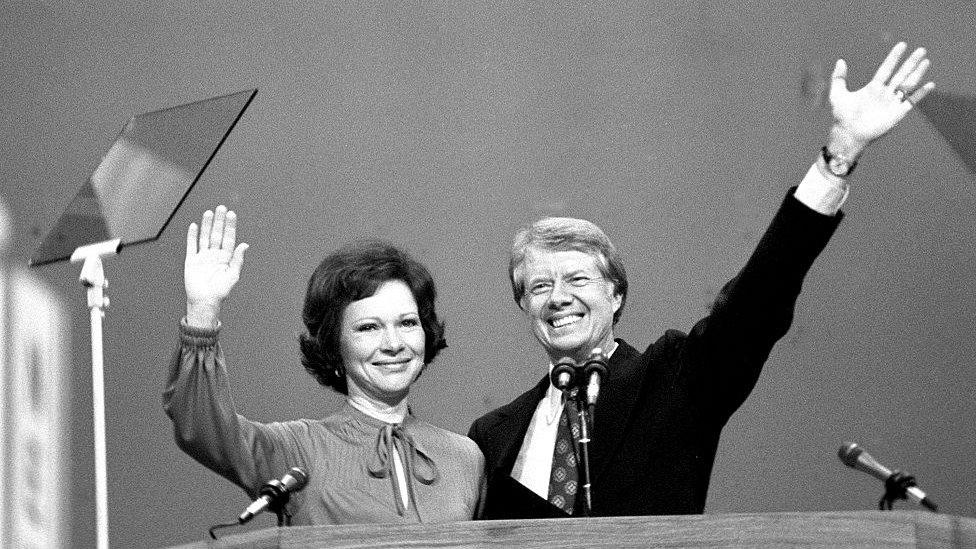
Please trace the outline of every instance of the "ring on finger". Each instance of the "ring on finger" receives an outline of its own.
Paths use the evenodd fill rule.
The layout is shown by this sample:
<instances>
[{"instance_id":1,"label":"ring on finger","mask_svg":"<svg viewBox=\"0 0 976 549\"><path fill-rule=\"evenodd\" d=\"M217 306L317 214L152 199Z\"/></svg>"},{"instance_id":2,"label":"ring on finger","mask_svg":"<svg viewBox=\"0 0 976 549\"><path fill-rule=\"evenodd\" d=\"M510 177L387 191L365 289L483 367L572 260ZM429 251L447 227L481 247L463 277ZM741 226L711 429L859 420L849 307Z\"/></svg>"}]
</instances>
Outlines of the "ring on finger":
<instances>
[{"instance_id":1,"label":"ring on finger","mask_svg":"<svg viewBox=\"0 0 976 549\"><path fill-rule=\"evenodd\" d=\"M908 100L908 95L906 91L900 88L896 88L893 93L897 97L899 101L903 102Z\"/></svg>"}]
</instances>

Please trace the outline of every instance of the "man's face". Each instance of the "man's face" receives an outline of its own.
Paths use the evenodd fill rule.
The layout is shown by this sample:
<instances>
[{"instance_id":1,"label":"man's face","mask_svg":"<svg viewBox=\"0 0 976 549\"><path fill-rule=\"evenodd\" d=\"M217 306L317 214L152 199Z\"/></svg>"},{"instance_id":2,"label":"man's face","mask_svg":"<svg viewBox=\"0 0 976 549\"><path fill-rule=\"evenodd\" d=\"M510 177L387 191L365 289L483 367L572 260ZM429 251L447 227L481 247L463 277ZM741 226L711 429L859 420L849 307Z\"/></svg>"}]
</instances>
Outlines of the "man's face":
<instances>
[{"instance_id":1,"label":"man's face","mask_svg":"<svg viewBox=\"0 0 976 549\"><path fill-rule=\"evenodd\" d=\"M608 350L613 340L613 315L621 306L621 296L615 293L613 283L604 277L599 267L601 258L579 251L549 251L530 247L520 270L525 290L520 305L531 321L534 334L554 362L563 357L569 357L579 361L585 360L595 346Z\"/></svg>"}]
</instances>

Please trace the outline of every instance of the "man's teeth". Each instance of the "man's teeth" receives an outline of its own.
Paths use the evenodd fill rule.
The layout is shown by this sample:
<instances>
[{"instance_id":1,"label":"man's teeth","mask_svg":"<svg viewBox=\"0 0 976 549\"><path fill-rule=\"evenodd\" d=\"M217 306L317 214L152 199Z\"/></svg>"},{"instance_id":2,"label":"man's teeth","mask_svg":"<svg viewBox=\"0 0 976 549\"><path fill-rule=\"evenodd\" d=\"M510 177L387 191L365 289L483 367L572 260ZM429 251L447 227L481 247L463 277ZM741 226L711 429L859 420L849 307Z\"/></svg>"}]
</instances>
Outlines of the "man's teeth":
<instances>
[{"instance_id":1,"label":"man's teeth","mask_svg":"<svg viewBox=\"0 0 976 549\"><path fill-rule=\"evenodd\" d=\"M576 322L582 318L582 315L572 315L550 320L550 324L554 327L557 328Z\"/></svg>"}]
</instances>

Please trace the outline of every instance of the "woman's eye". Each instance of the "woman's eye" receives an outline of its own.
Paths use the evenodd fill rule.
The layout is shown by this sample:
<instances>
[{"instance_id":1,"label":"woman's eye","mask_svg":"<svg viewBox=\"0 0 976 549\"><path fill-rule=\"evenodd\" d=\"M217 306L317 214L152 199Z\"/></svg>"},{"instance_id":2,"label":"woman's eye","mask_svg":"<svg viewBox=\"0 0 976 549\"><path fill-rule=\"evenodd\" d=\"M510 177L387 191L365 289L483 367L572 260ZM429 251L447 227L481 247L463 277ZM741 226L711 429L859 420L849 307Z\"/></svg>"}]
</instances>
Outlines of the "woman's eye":
<instances>
[{"instance_id":1,"label":"woman's eye","mask_svg":"<svg viewBox=\"0 0 976 549\"><path fill-rule=\"evenodd\" d=\"M402 321L402 325L406 327L415 327L420 325L419 319L411 318L409 318Z\"/></svg>"},{"instance_id":2,"label":"woman's eye","mask_svg":"<svg viewBox=\"0 0 976 549\"><path fill-rule=\"evenodd\" d=\"M373 331L377 329L379 327L375 324L363 324L363 325L358 326L357 331L364 332Z\"/></svg>"}]
</instances>

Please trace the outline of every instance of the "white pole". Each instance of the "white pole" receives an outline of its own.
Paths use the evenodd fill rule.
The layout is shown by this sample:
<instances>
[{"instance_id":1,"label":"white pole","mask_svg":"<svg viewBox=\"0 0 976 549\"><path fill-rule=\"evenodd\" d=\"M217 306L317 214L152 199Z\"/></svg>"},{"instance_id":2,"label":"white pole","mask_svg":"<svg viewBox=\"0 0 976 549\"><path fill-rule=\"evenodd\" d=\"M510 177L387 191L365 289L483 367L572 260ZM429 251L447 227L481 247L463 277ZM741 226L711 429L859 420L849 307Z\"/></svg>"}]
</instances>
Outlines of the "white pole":
<instances>
[{"instance_id":1,"label":"white pole","mask_svg":"<svg viewBox=\"0 0 976 549\"><path fill-rule=\"evenodd\" d=\"M108 549L107 461L105 415L104 386L104 371L102 341L102 319L104 315L103 309L93 306L90 311L91 325L92 369L92 389L93 423L96 496L96 518L97 548L102 549Z\"/></svg>"},{"instance_id":2,"label":"white pole","mask_svg":"<svg viewBox=\"0 0 976 549\"><path fill-rule=\"evenodd\" d=\"M93 436L94 441L97 549L109 549L108 495L107 490L107 457L105 428L104 374L102 324L105 309L109 306L109 298L103 294L108 282L104 276L102 257L116 254L120 247L120 240L116 240L80 247L72 254L71 262L83 261L83 265L80 280L87 289L87 299L90 312L92 363Z\"/></svg>"}]
</instances>

